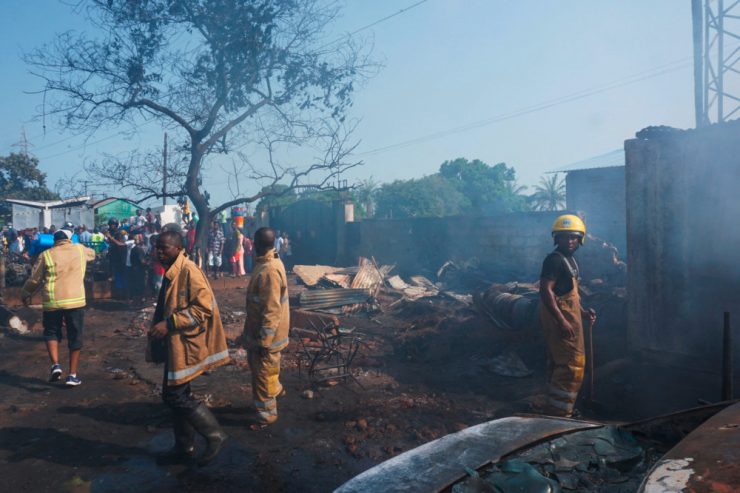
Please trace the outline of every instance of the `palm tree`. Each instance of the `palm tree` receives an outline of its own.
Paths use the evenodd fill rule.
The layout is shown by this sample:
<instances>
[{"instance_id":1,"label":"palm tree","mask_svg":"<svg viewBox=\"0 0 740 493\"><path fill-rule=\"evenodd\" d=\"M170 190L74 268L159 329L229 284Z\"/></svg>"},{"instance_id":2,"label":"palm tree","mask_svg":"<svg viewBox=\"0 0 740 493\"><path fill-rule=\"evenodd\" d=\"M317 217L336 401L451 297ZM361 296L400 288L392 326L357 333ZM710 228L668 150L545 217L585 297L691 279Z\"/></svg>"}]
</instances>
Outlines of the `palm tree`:
<instances>
[{"instance_id":1,"label":"palm tree","mask_svg":"<svg viewBox=\"0 0 740 493\"><path fill-rule=\"evenodd\" d=\"M535 192L530 198L534 210L545 211L550 211L561 210L565 208L566 194L566 188L565 181L557 173L549 176L545 176L541 177L539 185L535 185Z\"/></svg>"},{"instance_id":2,"label":"palm tree","mask_svg":"<svg viewBox=\"0 0 740 493\"><path fill-rule=\"evenodd\" d=\"M361 181L355 188L354 192L356 199L363 207L367 217L372 217L374 213L374 197L378 187L378 181L377 183L372 176L369 178Z\"/></svg>"},{"instance_id":3,"label":"palm tree","mask_svg":"<svg viewBox=\"0 0 740 493\"><path fill-rule=\"evenodd\" d=\"M516 180L507 180L505 183L505 188L506 192L512 195L521 195L525 192L528 187L526 186L519 185Z\"/></svg>"}]
</instances>

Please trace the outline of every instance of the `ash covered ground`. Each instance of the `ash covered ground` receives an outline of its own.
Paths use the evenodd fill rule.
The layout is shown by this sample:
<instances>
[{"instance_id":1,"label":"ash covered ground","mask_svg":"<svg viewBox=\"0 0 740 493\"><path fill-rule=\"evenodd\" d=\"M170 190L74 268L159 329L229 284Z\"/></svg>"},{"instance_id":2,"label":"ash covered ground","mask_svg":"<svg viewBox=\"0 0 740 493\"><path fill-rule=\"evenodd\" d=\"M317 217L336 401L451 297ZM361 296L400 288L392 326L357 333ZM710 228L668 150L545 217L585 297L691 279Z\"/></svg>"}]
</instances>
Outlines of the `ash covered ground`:
<instances>
[{"instance_id":1,"label":"ash covered ground","mask_svg":"<svg viewBox=\"0 0 740 493\"><path fill-rule=\"evenodd\" d=\"M381 311L340 314L340 326L362 341L351 371L356 379L315 385L297 363L302 352L319 344L311 335L312 327L293 332L289 348L283 354L282 381L288 394L279 400L279 423L262 430L250 430L245 416L251 401L250 377L244 353L232 340L242 332L245 278L213 281L234 356L232 363L196 380L194 391L209 404L231 438L224 452L209 467L157 466L153 454L172 445L170 414L158 398L163 368L144 362L145 337L141 334L149 316L147 307L103 300L89 306L86 316L86 341L80 370L83 386L71 389L47 382L48 360L38 328L25 336L6 335L0 339L0 384L3 394L0 437L0 474L8 491L329 491L361 472L401 452L475 424L527 410L527 403L542 391L545 371L544 346L534 331L501 331L470 304L442 295L404 300L393 290L383 288L377 296ZM602 336L595 338L597 354L610 355L596 371L599 406L583 411L587 418L627 420L692 406L697 398L714 391L703 377L687 371L671 392L665 384L676 381L676 370L661 372L612 355L620 331L605 321ZM295 303L306 288L291 277L291 301ZM661 399L651 398L651 388L662 384Z\"/></svg>"}]
</instances>

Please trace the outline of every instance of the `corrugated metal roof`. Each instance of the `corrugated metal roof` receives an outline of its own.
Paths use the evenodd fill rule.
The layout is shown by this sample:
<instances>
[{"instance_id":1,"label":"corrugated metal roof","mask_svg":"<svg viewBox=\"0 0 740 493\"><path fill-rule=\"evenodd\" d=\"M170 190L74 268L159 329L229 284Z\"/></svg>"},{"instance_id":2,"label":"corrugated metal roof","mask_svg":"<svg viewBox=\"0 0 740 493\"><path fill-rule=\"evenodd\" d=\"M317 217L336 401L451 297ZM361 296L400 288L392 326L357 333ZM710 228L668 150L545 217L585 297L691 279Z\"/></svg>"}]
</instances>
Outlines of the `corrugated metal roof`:
<instances>
[{"instance_id":1,"label":"corrugated metal roof","mask_svg":"<svg viewBox=\"0 0 740 493\"><path fill-rule=\"evenodd\" d=\"M549 171L548 173L556 173L592 169L625 166L625 150L622 148L596 156L563 166L557 169Z\"/></svg>"},{"instance_id":2,"label":"corrugated metal roof","mask_svg":"<svg viewBox=\"0 0 740 493\"><path fill-rule=\"evenodd\" d=\"M337 289L325 289L309 290L301 292L300 297L300 307L307 310L313 310L325 308L330 308L365 303L371 296L370 289L347 289L339 288Z\"/></svg>"},{"instance_id":3,"label":"corrugated metal roof","mask_svg":"<svg viewBox=\"0 0 740 493\"><path fill-rule=\"evenodd\" d=\"M88 196L81 196L79 197L74 197L66 199L56 200L36 201L32 200L18 199L7 198L2 201L14 204L43 209L48 209L60 207L72 207L85 204L89 201L90 197Z\"/></svg>"}]
</instances>

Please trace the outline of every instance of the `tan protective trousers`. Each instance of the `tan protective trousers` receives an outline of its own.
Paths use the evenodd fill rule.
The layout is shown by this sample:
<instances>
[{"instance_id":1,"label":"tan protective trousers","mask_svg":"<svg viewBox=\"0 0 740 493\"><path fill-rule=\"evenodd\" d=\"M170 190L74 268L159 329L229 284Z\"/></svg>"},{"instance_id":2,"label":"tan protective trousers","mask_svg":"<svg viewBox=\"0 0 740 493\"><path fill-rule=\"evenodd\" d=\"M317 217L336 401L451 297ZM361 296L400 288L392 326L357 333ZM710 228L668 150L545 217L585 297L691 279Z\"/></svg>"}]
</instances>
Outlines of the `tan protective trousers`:
<instances>
[{"instance_id":1,"label":"tan protective trousers","mask_svg":"<svg viewBox=\"0 0 740 493\"><path fill-rule=\"evenodd\" d=\"M569 339L567 334L560 328L556 319L541 302L539 306L539 314L549 357L550 369L547 404L553 414L564 416L572 416L576 400L584 378L585 362L584 335L580 299L578 291L578 282L574 278L574 286L572 291L562 296L556 297L557 304L564 316L571 324L575 331L575 339Z\"/></svg>"},{"instance_id":2,"label":"tan protective trousers","mask_svg":"<svg viewBox=\"0 0 740 493\"><path fill-rule=\"evenodd\" d=\"M253 399L256 410L258 420L266 424L274 423L278 417L276 397L282 392L283 388L279 380L281 353L279 352L269 353L265 356L261 356L257 350L248 350L248 361L251 373Z\"/></svg>"}]
</instances>

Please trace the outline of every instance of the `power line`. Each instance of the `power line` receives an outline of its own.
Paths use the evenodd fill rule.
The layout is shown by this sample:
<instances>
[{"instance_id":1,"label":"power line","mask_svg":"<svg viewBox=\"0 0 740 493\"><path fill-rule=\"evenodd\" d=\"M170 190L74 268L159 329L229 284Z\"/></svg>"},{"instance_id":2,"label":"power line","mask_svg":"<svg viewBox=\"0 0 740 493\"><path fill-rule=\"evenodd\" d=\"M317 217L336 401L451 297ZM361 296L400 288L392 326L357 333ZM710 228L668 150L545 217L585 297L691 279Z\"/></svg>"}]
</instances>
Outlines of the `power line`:
<instances>
[{"instance_id":1,"label":"power line","mask_svg":"<svg viewBox=\"0 0 740 493\"><path fill-rule=\"evenodd\" d=\"M332 45L346 40L359 33L404 13L428 1L429 0L421 0L392 14L388 15L369 24L359 28L337 39L319 47L318 49L322 49Z\"/></svg>"},{"instance_id":2,"label":"power line","mask_svg":"<svg viewBox=\"0 0 740 493\"><path fill-rule=\"evenodd\" d=\"M595 95L683 69L691 65L690 56L670 63L605 85L594 88L582 90L577 92L513 111L463 125L440 131L397 143L379 147L356 154L360 156L374 155L380 153L403 148L432 140L436 140L456 133L460 133L546 109Z\"/></svg>"},{"instance_id":3,"label":"power line","mask_svg":"<svg viewBox=\"0 0 740 493\"><path fill-rule=\"evenodd\" d=\"M51 155L38 159L41 161L54 158L78 151L84 149L85 147L95 145L112 139L118 137L125 135L135 130L138 130L156 120L152 119L146 121L139 125L134 126L131 130L123 131L113 134L91 142L86 142L79 146Z\"/></svg>"},{"instance_id":4,"label":"power line","mask_svg":"<svg viewBox=\"0 0 740 493\"><path fill-rule=\"evenodd\" d=\"M67 137L61 139L57 141L42 145L37 148L37 150L46 149L74 139L83 135L85 135L81 133L78 134L74 134ZM117 133L105 138L107 141L107 139L117 135L122 135L127 132L119 132ZM148 121L140 125L135 126L134 129L140 128L149 123ZM93 144L94 143L85 143L81 145L80 144L79 148L83 148L87 145ZM64 150L63 153L67 153ZM54 157L53 155L49 157Z\"/></svg>"},{"instance_id":5,"label":"power line","mask_svg":"<svg viewBox=\"0 0 740 493\"><path fill-rule=\"evenodd\" d=\"M371 23L356 29L345 35L318 48L319 50L329 46L346 40L359 33L404 13L428 1L429 0L420 0L415 3L377 20ZM107 141L119 135L122 135L128 132L120 132L89 143L87 142L81 145L40 159L50 159L71 153L84 148L89 145L93 145ZM51 143L40 146L35 150L46 149L71 140L79 136L79 133L59 140ZM153 120L150 120L142 124L134 126L132 130L138 130Z\"/></svg>"},{"instance_id":6,"label":"power line","mask_svg":"<svg viewBox=\"0 0 740 493\"><path fill-rule=\"evenodd\" d=\"M691 65L692 57L685 57L668 63L594 88L586 89L503 114L444 130L435 132L412 139L389 145L379 147L366 151L357 153L356 156L365 156L378 154L411 146L432 140L436 140L453 134L460 133L489 125L564 104L646 80L680 70ZM248 142L234 148L233 151L237 151L247 146Z\"/></svg>"}]
</instances>

